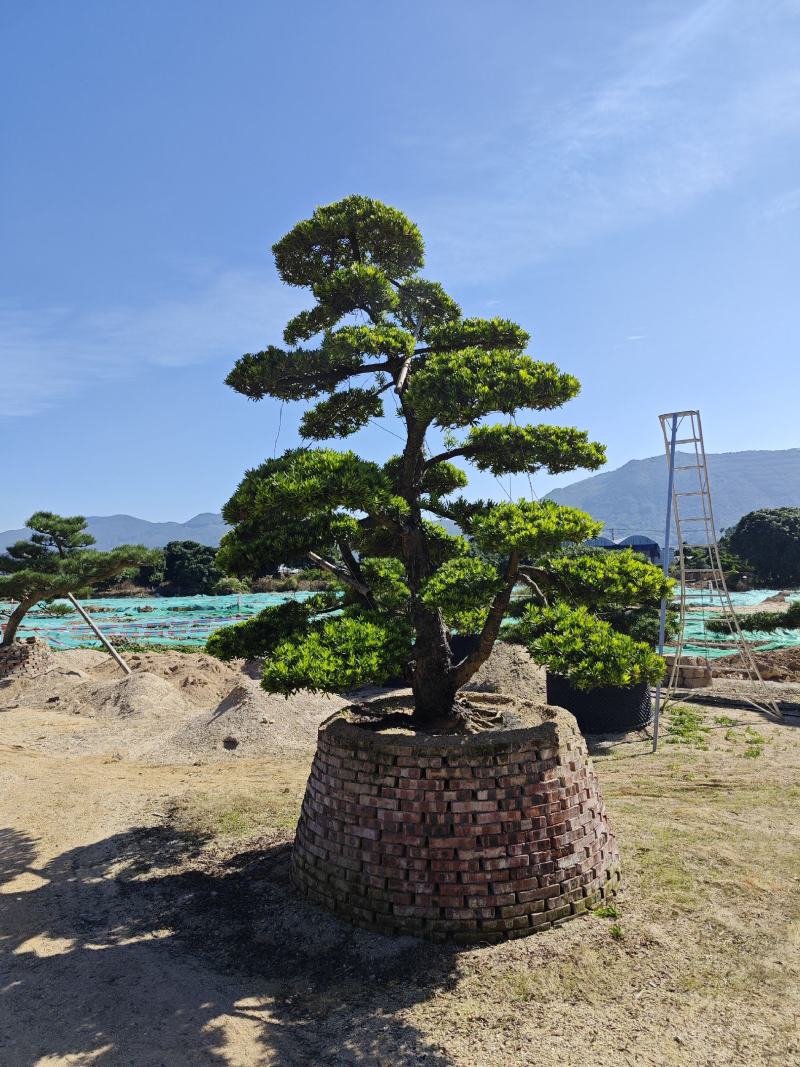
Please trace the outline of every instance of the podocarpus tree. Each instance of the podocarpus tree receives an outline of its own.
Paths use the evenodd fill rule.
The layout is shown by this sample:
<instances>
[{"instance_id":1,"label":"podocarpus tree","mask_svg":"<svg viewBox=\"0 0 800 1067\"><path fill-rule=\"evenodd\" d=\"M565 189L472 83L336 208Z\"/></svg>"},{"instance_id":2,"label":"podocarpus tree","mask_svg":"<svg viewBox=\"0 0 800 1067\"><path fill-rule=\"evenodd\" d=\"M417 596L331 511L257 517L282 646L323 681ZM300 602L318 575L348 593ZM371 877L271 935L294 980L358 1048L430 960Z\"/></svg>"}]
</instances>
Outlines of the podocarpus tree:
<instances>
[{"instance_id":1,"label":"podocarpus tree","mask_svg":"<svg viewBox=\"0 0 800 1067\"><path fill-rule=\"evenodd\" d=\"M264 687L287 693L303 688L338 692L405 671L412 685L416 725L452 719L456 694L487 659L500 630L523 561L541 559L564 542L579 542L598 533L601 525L582 512L547 501L469 501L458 493L468 484L465 473L450 461L459 459L499 476L544 469L556 474L580 467L595 469L604 463L604 449L578 429L516 423L518 412L557 409L580 391L576 378L526 354L528 333L506 319L467 318L439 284L422 278L423 242L417 227L401 212L369 198L353 196L316 210L273 246L277 269L284 282L309 289L316 303L290 320L284 331L285 348L272 346L239 359L226 382L247 397L307 402L299 432L308 442L348 437L385 413L396 414L403 452L383 464L328 447L299 447L248 472L223 512L235 529L224 537L218 563L228 574L256 575L269 560L302 556L335 575L347 592L343 603L334 598L282 605L212 637L208 650L222 656L265 655ZM478 635L467 655L453 654L453 631ZM464 534L450 533L438 520L451 520Z\"/></svg>"},{"instance_id":2,"label":"podocarpus tree","mask_svg":"<svg viewBox=\"0 0 800 1067\"><path fill-rule=\"evenodd\" d=\"M81 516L63 517L50 512L40 511L31 516L25 525L33 531L29 540L16 542L0 555L0 599L9 599L17 602L5 626L1 646L9 646L14 640L19 626L26 613L40 601L48 601L68 595L87 595L93 588L129 567L150 563L155 553L143 546L125 545L104 553L88 549L96 541L86 530L86 519Z\"/></svg>"}]
</instances>

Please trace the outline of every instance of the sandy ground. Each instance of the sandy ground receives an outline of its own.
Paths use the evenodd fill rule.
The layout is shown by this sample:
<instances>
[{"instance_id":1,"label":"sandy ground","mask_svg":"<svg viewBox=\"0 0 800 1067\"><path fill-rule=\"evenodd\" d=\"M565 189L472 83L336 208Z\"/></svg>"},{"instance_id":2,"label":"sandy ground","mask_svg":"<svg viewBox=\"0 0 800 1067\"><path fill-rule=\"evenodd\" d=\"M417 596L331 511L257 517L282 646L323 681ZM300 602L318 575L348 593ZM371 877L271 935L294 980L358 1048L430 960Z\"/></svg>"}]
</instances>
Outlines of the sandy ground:
<instances>
[{"instance_id":1,"label":"sandy ground","mask_svg":"<svg viewBox=\"0 0 800 1067\"><path fill-rule=\"evenodd\" d=\"M243 665L205 672L197 658L165 659L137 664L138 681L120 687L106 660L62 662L63 669L83 674L0 688L0 1060L4 1067L156 1067L331 1065L335 1067L522 1067L526 1065L785 1065L800 1061L800 729L739 710L699 709L692 728L673 710L655 757L644 738L593 739L600 779L622 847L626 893L617 915L593 915L523 941L463 951L358 932L296 898L288 882L288 850L313 750L312 720L330 710L289 705L255 691ZM259 719L281 714L273 725L259 722L256 742L191 750L169 740L189 726L218 738L214 715L225 702ZM538 673L514 662L515 682L535 685ZM180 761L163 762L164 744L182 753ZM504 667L486 684L502 687ZM160 753L157 761L142 755L147 744ZM295 731L288 749L280 734ZM202 683L183 682L194 671Z\"/></svg>"}]
</instances>

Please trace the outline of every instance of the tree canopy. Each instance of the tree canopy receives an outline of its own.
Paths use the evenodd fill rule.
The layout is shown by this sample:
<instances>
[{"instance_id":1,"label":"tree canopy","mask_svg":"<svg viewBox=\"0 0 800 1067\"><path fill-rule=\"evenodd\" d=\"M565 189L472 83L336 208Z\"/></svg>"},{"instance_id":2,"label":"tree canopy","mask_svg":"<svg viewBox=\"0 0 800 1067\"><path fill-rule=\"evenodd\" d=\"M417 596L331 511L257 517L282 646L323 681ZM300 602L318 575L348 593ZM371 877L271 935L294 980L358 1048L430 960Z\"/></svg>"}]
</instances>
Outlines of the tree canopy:
<instances>
[{"instance_id":1,"label":"tree canopy","mask_svg":"<svg viewBox=\"0 0 800 1067\"><path fill-rule=\"evenodd\" d=\"M547 501L466 500L467 475L453 460L499 475L600 468L605 450L582 430L517 421L517 415L556 409L577 395L580 383L570 374L527 353L529 334L509 319L467 317L438 283L422 277L424 245L418 228L400 211L363 196L351 196L317 210L273 246L277 269L285 283L307 289L314 302L285 325L284 344L241 356L226 382L248 398L306 402L299 432L307 443L248 471L223 511L233 530L224 536L217 562L228 573L252 577L275 559L304 557L337 577L346 595L331 608L297 614L278 607L211 639L208 649L228 656L243 648L265 655L264 685L282 693L305 687L337 691L406 671L412 686L418 723L450 715L457 691L486 660L499 633L523 562L538 562L565 542L580 542L599 533L601 525L582 512ZM325 444L328 440L346 438L387 413L396 417L403 450L384 464ZM453 654L453 631L475 634L473 652L460 657Z\"/></svg>"},{"instance_id":2,"label":"tree canopy","mask_svg":"<svg viewBox=\"0 0 800 1067\"><path fill-rule=\"evenodd\" d=\"M185 595L210 594L223 575L216 564L217 549L189 540L173 541L166 544L163 551L164 563L163 580L170 590Z\"/></svg>"},{"instance_id":3,"label":"tree canopy","mask_svg":"<svg viewBox=\"0 0 800 1067\"><path fill-rule=\"evenodd\" d=\"M94 588L128 567L145 565L152 560L153 552L143 546L125 545L106 552L99 552L89 549L95 540L86 530L86 519L82 516L63 517L49 511L40 511L30 517L25 525L33 531L29 540L21 540L8 547L6 552L0 555L0 598L18 601L4 629L2 646L10 645L25 614L39 601L49 601L71 594L78 596L88 595Z\"/></svg>"},{"instance_id":4,"label":"tree canopy","mask_svg":"<svg viewBox=\"0 0 800 1067\"><path fill-rule=\"evenodd\" d=\"M795 585L800 583L800 508L784 507L783 508L755 510L742 517L734 527L726 532L722 542L725 549L748 562L755 571L760 580L779 585Z\"/></svg>"}]
</instances>

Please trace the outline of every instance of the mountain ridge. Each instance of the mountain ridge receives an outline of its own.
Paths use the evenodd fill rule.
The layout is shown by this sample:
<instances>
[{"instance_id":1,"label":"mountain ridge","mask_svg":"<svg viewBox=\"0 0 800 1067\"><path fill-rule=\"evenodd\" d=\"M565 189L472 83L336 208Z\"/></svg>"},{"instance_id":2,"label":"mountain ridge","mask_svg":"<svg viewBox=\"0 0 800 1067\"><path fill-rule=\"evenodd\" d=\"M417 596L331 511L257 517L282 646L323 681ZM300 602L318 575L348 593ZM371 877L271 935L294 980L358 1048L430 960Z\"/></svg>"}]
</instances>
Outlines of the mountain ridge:
<instances>
[{"instance_id":1,"label":"mountain ridge","mask_svg":"<svg viewBox=\"0 0 800 1067\"><path fill-rule=\"evenodd\" d=\"M212 512L201 512L182 523L173 521L155 522L124 513L105 516L86 516L88 530L95 538L97 543L93 547L100 551L108 550L122 544L142 544L150 548L164 547L169 541L190 540L213 547L218 546L221 537L229 528L223 521L221 514ZM25 528L0 532L0 552L15 541L29 538L31 531Z\"/></svg>"},{"instance_id":2,"label":"mountain ridge","mask_svg":"<svg viewBox=\"0 0 800 1067\"><path fill-rule=\"evenodd\" d=\"M605 523L607 532L618 539L637 532L663 542L666 511L667 463L664 454L642 459L634 459L611 471L604 471L550 492L546 495L558 503L581 508ZM800 448L780 450L742 450L734 452L707 453L710 487L718 534L736 523L744 514L757 509L800 505ZM678 458L694 458L693 453L678 452ZM690 471L686 478L696 477Z\"/></svg>"},{"instance_id":3,"label":"mountain ridge","mask_svg":"<svg viewBox=\"0 0 800 1067\"><path fill-rule=\"evenodd\" d=\"M663 542L667 482L667 465L663 455L632 460L613 470L603 471L549 492L547 498L585 510L606 524L606 532L619 539L637 532ZM718 532L733 525L745 514L756 509L800 505L800 448L780 450L747 450L707 454L713 503ZM182 523L172 521L154 522L126 514L87 517L88 528L97 541L97 550L106 550L122 543L140 543L150 547L162 547L171 540L193 540L215 548L228 527L218 512L201 512ZM0 532L0 551L13 542L30 537L29 529Z\"/></svg>"}]
</instances>

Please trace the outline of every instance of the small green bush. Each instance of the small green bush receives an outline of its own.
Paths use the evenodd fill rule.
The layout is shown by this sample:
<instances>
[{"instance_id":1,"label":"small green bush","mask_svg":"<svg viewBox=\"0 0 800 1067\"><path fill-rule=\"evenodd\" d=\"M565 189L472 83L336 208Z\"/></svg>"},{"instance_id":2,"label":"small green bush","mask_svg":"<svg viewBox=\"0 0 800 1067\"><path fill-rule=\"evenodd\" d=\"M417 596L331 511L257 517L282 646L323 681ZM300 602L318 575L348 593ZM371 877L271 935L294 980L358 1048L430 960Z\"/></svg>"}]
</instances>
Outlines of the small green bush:
<instances>
[{"instance_id":1,"label":"small green bush","mask_svg":"<svg viewBox=\"0 0 800 1067\"><path fill-rule=\"evenodd\" d=\"M37 609L37 613L47 617L58 618L65 617L74 613L75 609L72 605L63 603L56 602L47 604Z\"/></svg>"},{"instance_id":2,"label":"small green bush","mask_svg":"<svg viewBox=\"0 0 800 1067\"><path fill-rule=\"evenodd\" d=\"M250 588L246 582L235 577L229 576L224 576L217 581L213 586L211 590L212 594L217 595L245 594L250 592Z\"/></svg>"}]
</instances>

